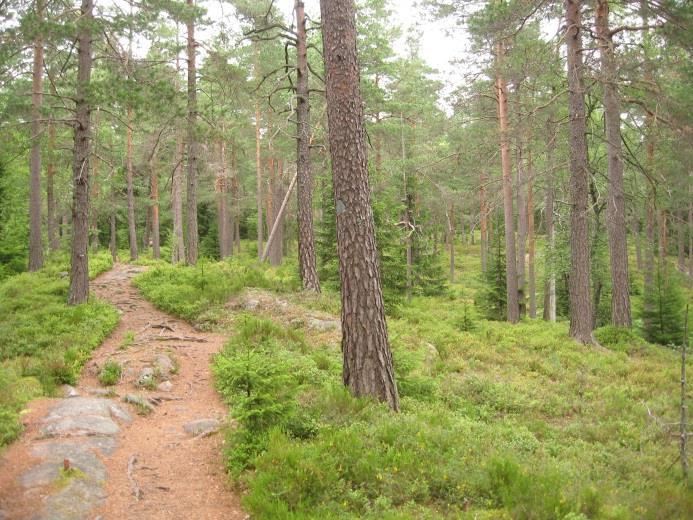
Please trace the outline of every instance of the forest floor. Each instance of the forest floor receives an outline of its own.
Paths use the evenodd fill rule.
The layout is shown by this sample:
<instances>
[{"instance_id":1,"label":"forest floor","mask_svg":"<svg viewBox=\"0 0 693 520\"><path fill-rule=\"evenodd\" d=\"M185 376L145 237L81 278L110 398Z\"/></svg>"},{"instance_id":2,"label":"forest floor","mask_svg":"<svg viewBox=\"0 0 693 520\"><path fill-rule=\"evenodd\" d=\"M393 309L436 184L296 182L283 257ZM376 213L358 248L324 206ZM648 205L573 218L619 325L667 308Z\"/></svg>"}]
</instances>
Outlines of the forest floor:
<instances>
[{"instance_id":1,"label":"forest floor","mask_svg":"<svg viewBox=\"0 0 693 520\"><path fill-rule=\"evenodd\" d=\"M75 388L65 387L65 398L44 398L33 401L23 418L25 433L0 457L0 519L38 518L43 519L114 518L182 519L187 518L224 519L246 518L240 507L237 495L232 492L220 456L223 438L214 432L223 427L228 413L214 388L209 358L220 349L225 340L222 335L194 330L190 325L156 309L139 295L130 280L144 268L119 264L93 282L92 287L97 297L113 304L121 314L117 328L94 353ZM120 366L118 379L113 386L102 386L98 380L107 364Z\"/></svg>"}]
</instances>

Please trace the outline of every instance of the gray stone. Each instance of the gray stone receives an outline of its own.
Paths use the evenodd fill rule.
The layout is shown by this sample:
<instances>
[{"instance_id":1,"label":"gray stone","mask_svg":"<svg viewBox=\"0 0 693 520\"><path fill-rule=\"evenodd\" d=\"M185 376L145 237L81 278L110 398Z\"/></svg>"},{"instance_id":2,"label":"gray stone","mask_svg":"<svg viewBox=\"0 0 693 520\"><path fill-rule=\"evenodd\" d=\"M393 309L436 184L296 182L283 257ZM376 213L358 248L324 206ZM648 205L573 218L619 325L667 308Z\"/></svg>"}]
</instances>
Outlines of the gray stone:
<instances>
[{"instance_id":1,"label":"gray stone","mask_svg":"<svg viewBox=\"0 0 693 520\"><path fill-rule=\"evenodd\" d=\"M106 468L92 450L88 444L66 443L57 442L44 445L40 451L46 459L45 462L31 468L21 476L20 481L25 488L48 485L56 482L61 476L60 470L63 466L65 459L69 460L70 466L79 470L79 478L88 479L98 483L103 483L107 477Z\"/></svg>"},{"instance_id":2,"label":"gray stone","mask_svg":"<svg viewBox=\"0 0 693 520\"><path fill-rule=\"evenodd\" d=\"M42 513L38 516L38 520L81 520L87 518L90 511L103 503L106 497L106 493L100 484L88 479L75 477L70 480L68 485L57 493L50 496L46 499L45 507Z\"/></svg>"},{"instance_id":3,"label":"gray stone","mask_svg":"<svg viewBox=\"0 0 693 520\"><path fill-rule=\"evenodd\" d=\"M334 330L339 330L341 325L339 320L335 319L322 319L313 317L309 317L307 322L307 326L311 329L320 332L326 332Z\"/></svg>"},{"instance_id":4,"label":"gray stone","mask_svg":"<svg viewBox=\"0 0 693 520\"><path fill-rule=\"evenodd\" d=\"M63 385L61 389L65 398L70 398L79 397L80 395L78 391L73 387L70 385Z\"/></svg>"},{"instance_id":5,"label":"gray stone","mask_svg":"<svg viewBox=\"0 0 693 520\"><path fill-rule=\"evenodd\" d=\"M123 401L143 408L150 412L154 410L154 406L149 400L144 397L137 395L132 394L128 394L123 397Z\"/></svg>"},{"instance_id":6,"label":"gray stone","mask_svg":"<svg viewBox=\"0 0 693 520\"><path fill-rule=\"evenodd\" d=\"M155 358L154 363L155 369L157 369L160 374L165 377L169 376L175 369L175 364L169 356L165 354L158 354Z\"/></svg>"},{"instance_id":7,"label":"gray stone","mask_svg":"<svg viewBox=\"0 0 693 520\"><path fill-rule=\"evenodd\" d=\"M107 388L90 388L86 390L88 391L87 392L92 395L102 397L112 397L116 395L113 389Z\"/></svg>"},{"instance_id":8,"label":"gray stone","mask_svg":"<svg viewBox=\"0 0 693 520\"><path fill-rule=\"evenodd\" d=\"M169 381L165 381L157 385L157 390L164 392L169 392L172 390L173 386L171 382Z\"/></svg>"},{"instance_id":9,"label":"gray stone","mask_svg":"<svg viewBox=\"0 0 693 520\"><path fill-rule=\"evenodd\" d=\"M137 386L149 386L154 379L154 369L150 367L146 367L141 370L136 382Z\"/></svg>"},{"instance_id":10,"label":"gray stone","mask_svg":"<svg viewBox=\"0 0 693 520\"><path fill-rule=\"evenodd\" d=\"M245 300L243 304L243 308L247 310L255 310L259 307L260 303L258 299L250 298Z\"/></svg>"},{"instance_id":11,"label":"gray stone","mask_svg":"<svg viewBox=\"0 0 693 520\"><path fill-rule=\"evenodd\" d=\"M220 424L218 420L209 418L211 419L203 419L197 420L184 424L183 428L185 432L192 436L204 435L212 433L218 431L220 427Z\"/></svg>"},{"instance_id":12,"label":"gray stone","mask_svg":"<svg viewBox=\"0 0 693 520\"><path fill-rule=\"evenodd\" d=\"M41 427L40 432L43 437L70 436L109 435L115 435L121 430L118 426L112 419L101 416L89 415L91 416L73 417L64 417L53 421Z\"/></svg>"},{"instance_id":13,"label":"gray stone","mask_svg":"<svg viewBox=\"0 0 693 520\"><path fill-rule=\"evenodd\" d=\"M85 449L105 455L110 455L114 453L118 444L116 438L108 436L104 437L96 436L82 439L77 442L52 440L38 444L33 446L31 452L35 457L46 458L56 457L62 460L62 454L76 447Z\"/></svg>"}]
</instances>

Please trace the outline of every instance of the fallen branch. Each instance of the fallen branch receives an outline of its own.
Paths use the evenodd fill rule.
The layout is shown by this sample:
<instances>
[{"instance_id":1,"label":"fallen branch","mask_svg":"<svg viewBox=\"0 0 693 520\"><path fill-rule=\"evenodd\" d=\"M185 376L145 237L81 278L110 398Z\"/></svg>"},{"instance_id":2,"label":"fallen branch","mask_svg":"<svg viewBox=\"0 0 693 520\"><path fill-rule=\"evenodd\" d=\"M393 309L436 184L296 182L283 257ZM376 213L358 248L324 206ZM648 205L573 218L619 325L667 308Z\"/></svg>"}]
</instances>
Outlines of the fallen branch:
<instances>
[{"instance_id":1,"label":"fallen branch","mask_svg":"<svg viewBox=\"0 0 693 520\"><path fill-rule=\"evenodd\" d=\"M137 459L136 455L132 455L129 460L128 465L127 471L128 479L130 483L133 494L138 502L143 496L143 492L139 487L133 475L134 469L135 464L137 463Z\"/></svg>"},{"instance_id":2,"label":"fallen branch","mask_svg":"<svg viewBox=\"0 0 693 520\"><path fill-rule=\"evenodd\" d=\"M190 336L159 336L155 338L158 341L188 341L193 342L204 343L208 341L203 338L198 338Z\"/></svg>"}]
</instances>

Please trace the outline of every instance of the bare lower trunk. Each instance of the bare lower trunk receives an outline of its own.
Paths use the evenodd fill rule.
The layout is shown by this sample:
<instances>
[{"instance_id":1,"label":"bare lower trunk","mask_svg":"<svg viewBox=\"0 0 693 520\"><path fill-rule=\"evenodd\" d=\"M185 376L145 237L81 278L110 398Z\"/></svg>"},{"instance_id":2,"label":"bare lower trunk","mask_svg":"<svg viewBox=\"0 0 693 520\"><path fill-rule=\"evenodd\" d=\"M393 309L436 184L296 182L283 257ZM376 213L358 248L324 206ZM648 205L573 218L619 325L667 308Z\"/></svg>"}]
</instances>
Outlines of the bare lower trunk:
<instances>
[{"instance_id":1,"label":"bare lower trunk","mask_svg":"<svg viewBox=\"0 0 693 520\"><path fill-rule=\"evenodd\" d=\"M449 243L449 279L450 283L454 283L455 275L455 251L454 247L455 241L454 216L454 205L451 204L450 211L448 218L449 236L450 236Z\"/></svg>"},{"instance_id":2,"label":"bare lower trunk","mask_svg":"<svg viewBox=\"0 0 693 520\"><path fill-rule=\"evenodd\" d=\"M677 267L680 272L685 272L686 265L685 258L686 253L685 240L685 211L680 211L677 216L676 230L677 232Z\"/></svg>"},{"instance_id":3,"label":"bare lower trunk","mask_svg":"<svg viewBox=\"0 0 693 520\"><path fill-rule=\"evenodd\" d=\"M596 19L597 34L600 48L604 111L608 168L607 218L610 258L610 270L612 282L611 299L612 321L615 326L631 327L631 314L629 288L627 237L623 172L623 162L621 150L620 105L616 84L617 74L613 45L613 41L608 24L609 7L608 0L597 0Z\"/></svg>"},{"instance_id":4,"label":"bare lower trunk","mask_svg":"<svg viewBox=\"0 0 693 520\"><path fill-rule=\"evenodd\" d=\"M513 207L513 195L508 130L507 97L506 83L499 70L496 74L496 91L497 95L500 136L501 163L503 182L503 198L505 233L506 255L506 285L507 313L508 321L512 323L518 322L519 317L518 289L516 263L516 252ZM505 54L504 44L499 41L496 45L496 59L497 65L499 68Z\"/></svg>"},{"instance_id":5,"label":"bare lower trunk","mask_svg":"<svg viewBox=\"0 0 693 520\"><path fill-rule=\"evenodd\" d=\"M160 225L159 202L159 183L158 172L156 162L156 152L152 152L149 163L150 179L150 195L151 213L150 217L151 235L152 255L154 259L160 259Z\"/></svg>"},{"instance_id":6,"label":"bare lower trunk","mask_svg":"<svg viewBox=\"0 0 693 520\"><path fill-rule=\"evenodd\" d=\"M516 192L518 221L517 234L517 255L518 301L520 317L526 315L526 298L527 294L526 279L526 263L527 231L527 211L525 195L526 183L525 167L523 153L524 152L522 139L517 137L517 162L516 173L517 181ZM525 130L521 127L517 129L518 134L522 134ZM520 117L520 110L518 105L518 117Z\"/></svg>"},{"instance_id":7,"label":"bare lower trunk","mask_svg":"<svg viewBox=\"0 0 693 520\"><path fill-rule=\"evenodd\" d=\"M43 86L43 30L38 30L34 45L32 84L32 110L30 163L29 210L30 219L29 232L29 257L28 270L33 272L43 268L43 250L41 226L41 111L43 96L42 90ZM44 0L37 0L35 4L36 10L37 23L42 23L44 10Z\"/></svg>"},{"instance_id":8,"label":"bare lower trunk","mask_svg":"<svg viewBox=\"0 0 693 520\"><path fill-rule=\"evenodd\" d=\"M48 147L46 175L47 220L48 244L50 252L59 250L60 245L56 214L55 184L54 180L55 174L55 125L52 119L48 123Z\"/></svg>"},{"instance_id":9,"label":"bare lower trunk","mask_svg":"<svg viewBox=\"0 0 693 520\"><path fill-rule=\"evenodd\" d=\"M96 202L99 196L99 179L101 164L98 146L99 122L100 121L98 106L94 117L93 132L94 134L93 141L92 178L90 183L91 187L90 199L91 201L90 222L91 250L97 253L99 246L98 212Z\"/></svg>"},{"instance_id":10,"label":"bare lower trunk","mask_svg":"<svg viewBox=\"0 0 693 520\"><path fill-rule=\"evenodd\" d=\"M232 163L233 175L231 188L232 192L234 223L233 242L235 242L237 254L241 254L240 231L240 209L239 176L237 157L237 147L235 142L232 151Z\"/></svg>"},{"instance_id":11,"label":"bare lower trunk","mask_svg":"<svg viewBox=\"0 0 693 520\"><path fill-rule=\"evenodd\" d=\"M88 242L89 184L89 160L91 148L90 107L87 94L89 90L92 65L91 44L92 44L93 0L81 0L81 17L78 24L77 46L78 50L78 64L75 106L73 169L73 197L72 220L73 230L71 254L70 285L67 304L74 305L87 302L89 294Z\"/></svg>"},{"instance_id":12,"label":"bare lower trunk","mask_svg":"<svg viewBox=\"0 0 693 520\"><path fill-rule=\"evenodd\" d=\"M110 222L110 234L109 247L111 254L113 264L117 261L117 237L116 218L115 209L111 213L109 218Z\"/></svg>"},{"instance_id":13,"label":"bare lower trunk","mask_svg":"<svg viewBox=\"0 0 693 520\"><path fill-rule=\"evenodd\" d=\"M327 111L337 226L337 241L340 265L342 321L343 382L355 396L371 396L386 402L394 410L398 410L399 402L387 332L369 187L363 128L363 108L359 82L359 71L356 53L355 9L353 0L321 0L323 51L325 63Z\"/></svg>"},{"instance_id":14,"label":"bare lower trunk","mask_svg":"<svg viewBox=\"0 0 693 520\"><path fill-rule=\"evenodd\" d=\"M173 229L172 260L173 265L185 261L184 233L183 228L183 195L182 197L183 173L184 145L182 138L179 135L176 147L176 164L172 175L171 194Z\"/></svg>"},{"instance_id":15,"label":"bare lower trunk","mask_svg":"<svg viewBox=\"0 0 693 520\"><path fill-rule=\"evenodd\" d=\"M130 254L130 259L135 261L138 257L138 250L136 228L135 205L134 197L133 146L132 130L133 120L133 108L128 105L127 110L126 145L126 175L127 197L127 209L128 231Z\"/></svg>"},{"instance_id":16,"label":"bare lower trunk","mask_svg":"<svg viewBox=\"0 0 693 520\"><path fill-rule=\"evenodd\" d=\"M527 182L527 200L526 205L527 223L528 245L528 291L529 303L528 314L530 318L536 318L536 285L535 262L535 233L534 210L533 187L533 178L531 150L528 150L528 166L527 171L528 175Z\"/></svg>"},{"instance_id":17,"label":"bare lower trunk","mask_svg":"<svg viewBox=\"0 0 693 520\"><path fill-rule=\"evenodd\" d=\"M486 272L487 268L488 250L488 216L486 196L486 183L488 178L485 172L482 169L480 176L479 198L480 212L480 236L481 260L482 272Z\"/></svg>"},{"instance_id":18,"label":"bare lower trunk","mask_svg":"<svg viewBox=\"0 0 693 520\"><path fill-rule=\"evenodd\" d=\"M549 321L556 322L556 294L555 251L554 199L555 195L554 178L554 158L555 140L556 136L555 131L551 123L547 123L549 130L549 140L547 144L547 166L548 172L546 192L545 213L547 239L545 269L546 274L544 308L543 319Z\"/></svg>"},{"instance_id":19,"label":"bare lower trunk","mask_svg":"<svg viewBox=\"0 0 693 520\"><path fill-rule=\"evenodd\" d=\"M187 239L186 260L189 265L196 265L198 257L198 233L197 210L197 133L196 129L197 119L197 95L196 72L196 46L194 29L195 29L194 19L192 15L187 22L187 55L188 59L187 76L187 107L188 111L187 122L188 127L187 190ZM194 6L194 0L186 0L188 6Z\"/></svg>"},{"instance_id":20,"label":"bare lower trunk","mask_svg":"<svg viewBox=\"0 0 693 520\"><path fill-rule=\"evenodd\" d=\"M263 233L262 198L262 183L261 144L261 131L260 133L261 120L260 105L257 99L255 101L255 132L256 154L256 195L257 217L257 244L258 258L262 257L264 240ZM257 42L254 42L254 72L255 78L259 80L259 48Z\"/></svg>"},{"instance_id":21,"label":"bare lower trunk","mask_svg":"<svg viewBox=\"0 0 693 520\"><path fill-rule=\"evenodd\" d=\"M588 223L588 183L586 129L583 76L584 72L582 52L581 19L582 0L565 0L566 16L566 31L568 74L570 135L570 182L571 228L570 239L571 261L569 281L570 313L570 335L579 342L592 343L592 323L593 315L590 297L590 277Z\"/></svg>"},{"instance_id":22,"label":"bare lower trunk","mask_svg":"<svg viewBox=\"0 0 693 520\"><path fill-rule=\"evenodd\" d=\"M313 183L310 160L310 116L306 24L304 5L302 0L296 0L295 5L297 24L297 104L296 112L297 118L297 169L298 175L297 202L299 270L304 290L320 292L320 286L317 272L313 220L313 205L312 201Z\"/></svg>"},{"instance_id":23,"label":"bare lower trunk","mask_svg":"<svg viewBox=\"0 0 693 520\"><path fill-rule=\"evenodd\" d=\"M631 225L631 235L632 235L635 247L636 259L636 265L638 270L642 271L643 267L642 250L641 245L641 241L640 232L641 234L640 220L638 208L634 208L632 212Z\"/></svg>"},{"instance_id":24,"label":"bare lower trunk","mask_svg":"<svg viewBox=\"0 0 693 520\"><path fill-rule=\"evenodd\" d=\"M230 221L228 207L228 180L226 156L226 144L223 136L219 143L219 149L220 165L215 188L217 195L218 217L218 237L220 258L224 259L231 254L231 243L229 227Z\"/></svg>"}]
</instances>

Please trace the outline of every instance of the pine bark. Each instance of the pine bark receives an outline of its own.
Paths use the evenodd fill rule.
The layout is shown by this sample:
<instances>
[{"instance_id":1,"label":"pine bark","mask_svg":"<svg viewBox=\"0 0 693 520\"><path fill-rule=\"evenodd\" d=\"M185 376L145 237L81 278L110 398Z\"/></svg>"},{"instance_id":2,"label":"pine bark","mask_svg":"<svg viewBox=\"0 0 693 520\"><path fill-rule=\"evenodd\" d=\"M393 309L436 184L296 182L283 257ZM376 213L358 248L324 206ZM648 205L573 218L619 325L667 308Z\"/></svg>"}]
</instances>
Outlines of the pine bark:
<instances>
[{"instance_id":1,"label":"pine bark","mask_svg":"<svg viewBox=\"0 0 693 520\"><path fill-rule=\"evenodd\" d=\"M612 323L617 326L630 327L632 323L629 288L627 237L627 227L625 209L625 194L621 145L620 116L621 112L617 86L617 71L614 53L614 45L608 22L609 10L608 0L597 0L596 15L596 29L600 52L604 115L605 120L608 173L607 208L607 225L610 259L610 269L612 285L611 294Z\"/></svg>"},{"instance_id":2,"label":"pine bark","mask_svg":"<svg viewBox=\"0 0 693 520\"><path fill-rule=\"evenodd\" d=\"M89 291L88 247L89 181L89 159L91 150L90 103L88 96L92 66L92 56L91 52L93 15L93 0L81 0L81 16L78 26L77 42L78 54L78 65L75 101L74 145L73 158L73 193L72 224L73 228L71 254L70 285L67 304L74 305L88 301Z\"/></svg>"},{"instance_id":3,"label":"pine bark","mask_svg":"<svg viewBox=\"0 0 693 520\"><path fill-rule=\"evenodd\" d=\"M186 260L189 265L196 265L198 257L198 237L197 204L197 135L196 127L197 121L197 94L196 71L196 51L194 15L189 11L187 23L187 56L188 60L187 75L187 104L188 114L187 119L188 133L187 184L187 226L186 230L187 238ZM194 8L194 0L185 0L190 8Z\"/></svg>"},{"instance_id":4,"label":"pine bark","mask_svg":"<svg viewBox=\"0 0 693 520\"><path fill-rule=\"evenodd\" d=\"M233 221L234 225L233 240L238 254L241 254L240 231L240 199L239 174L237 156L237 145L234 143L232 150L232 167L233 173L231 189L232 190L233 210Z\"/></svg>"},{"instance_id":5,"label":"pine bark","mask_svg":"<svg viewBox=\"0 0 693 520\"><path fill-rule=\"evenodd\" d=\"M32 93L32 110L30 163L29 210L30 215L29 238L29 257L28 270L32 272L41 269L43 265L43 251L41 223L41 113L43 98L43 31L42 27L37 27L33 54ZM42 24L44 11L44 0L36 0L35 4L37 23Z\"/></svg>"},{"instance_id":6,"label":"pine bark","mask_svg":"<svg viewBox=\"0 0 693 520\"><path fill-rule=\"evenodd\" d=\"M132 129L133 121L133 108L128 105L127 110L126 143L126 176L127 208L128 233L130 253L130 259L135 261L138 257L138 251L135 214L134 187L133 152L133 133Z\"/></svg>"},{"instance_id":7,"label":"pine bark","mask_svg":"<svg viewBox=\"0 0 693 520\"><path fill-rule=\"evenodd\" d=\"M488 211L486 197L486 184L488 181L488 177L485 171L483 169L480 174L479 196L480 216L480 237L481 259L482 272L487 272L488 247Z\"/></svg>"},{"instance_id":8,"label":"pine bark","mask_svg":"<svg viewBox=\"0 0 693 520\"><path fill-rule=\"evenodd\" d=\"M96 253L99 247L98 212L95 201L99 198L99 178L101 163L99 155L98 142L99 126L100 120L98 106L94 117L93 130L94 135L93 140L92 177L90 183L90 224L91 250Z\"/></svg>"},{"instance_id":9,"label":"pine bark","mask_svg":"<svg viewBox=\"0 0 693 520\"><path fill-rule=\"evenodd\" d=\"M535 236L534 205L533 182L533 169L531 149L528 149L527 153L528 157L527 166L527 184L526 188L527 192L526 210L527 228L528 252L528 316L531 318L536 318L536 284L535 261L535 251L536 249Z\"/></svg>"},{"instance_id":10,"label":"pine bark","mask_svg":"<svg viewBox=\"0 0 693 520\"><path fill-rule=\"evenodd\" d=\"M218 237L220 257L223 259L231 255L231 243L229 227L230 223L228 205L228 179L226 153L226 145L225 141L222 137L219 142L219 156L220 164L219 171L215 187L217 196L218 216Z\"/></svg>"},{"instance_id":11,"label":"pine bark","mask_svg":"<svg viewBox=\"0 0 693 520\"><path fill-rule=\"evenodd\" d=\"M516 174L517 182L516 189L517 211L517 260L518 295L519 315L524 316L527 310L526 307L527 292L526 283L526 261L527 237L528 233L527 228L527 211L525 193L526 186L525 169L524 148L523 140L521 136L525 130L520 123L518 124L516 142L517 149L516 154ZM519 100L516 106L518 117L520 117L520 107ZM516 95L519 97L519 91Z\"/></svg>"},{"instance_id":12,"label":"pine bark","mask_svg":"<svg viewBox=\"0 0 693 520\"><path fill-rule=\"evenodd\" d=\"M582 33L581 16L582 0L565 0L566 18L566 33L568 72L570 145L570 240L571 260L569 280L570 318L570 336L582 343L592 343L592 303L590 297L590 267L588 225L588 184L586 129L586 120L583 77L584 71L582 52Z\"/></svg>"},{"instance_id":13,"label":"pine bark","mask_svg":"<svg viewBox=\"0 0 693 520\"><path fill-rule=\"evenodd\" d=\"M261 147L261 134L260 130L261 124L261 114L259 100L255 99L255 141L256 147L255 151L256 165L256 195L257 217L257 244L258 258L261 259L263 254L263 246L264 236L262 208L262 185L263 181L262 176ZM257 42L253 42L254 48L254 72L255 78L259 80L259 47Z\"/></svg>"},{"instance_id":14,"label":"pine bark","mask_svg":"<svg viewBox=\"0 0 693 520\"><path fill-rule=\"evenodd\" d=\"M547 167L548 173L545 200L545 220L547 239L545 269L546 274L545 285L545 293L543 317L544 320L554 322L556 321L556 285L555 262L554 258L555 254L555 227L554 223L555 187L554 177L555 173L554 168L554 156L556 133L551 123L547 123L549 137L547 145Z\"/></svg>"},{"instance_id":15,"label":"pine bark","mask_svg":"<svg viewBox=\"0 0 693 520\"><path fill-rule=\"evenodd\" d=\"M172 263L176 264L185 261L185 252L183 222L183 168L184 152L185 144L179 135L176 145L176 164L172 175L171 194L173 229Z\"/></svg>"},{"instance_id":16,"label":"pine bark","mask_svg":"<svg viewBox=\"0 0 693 520\"><path fill-rule=\"evenodd\" d=\"M313 181L311 169L310 146L310 115L306 21L304 5L303 0L296 0L295 7L297 26L297 77L296 84L297 106L296 110L297 118L297 206L299 271L302 282L303 289L309 291L320 292L320 287L316 264L316 258L313 219Z\"/></svg>"},{"instance_id":17,"label":"pine bark","mask_svg":"<svg viewBox=\"0 0 693 520\"><path fill-rule=\"evenodd\" d=\"M399 410L399 402L387 332L367 168L363 119L363 107L359 82L359 70L356 51L355 5L353 0L320 0L326 79L326 91L329 143L333 173L333 189L336 209L337 241L340 264L342 318L343 382L355 396L371 396L385 402L394 410Z\"/></svg>"},{"instance_id":18,"label":"pine bark","mask_svg":"<svg viewBox=\"0 0 693 520\"><path fill-rule=\"evenodd\" d=\"M48 123L48 146L47 155L46 178L47 219L48 245L50 252L57 251L60 245L56 213L55 182L54 180L56 171L55 162L56 134L55 125L51 117Z\"/></svg>"},{"instance_id":19,"label":"pine bark","mask_svg":"<svg viewBox=\"0 0 693 520\"><path fill-rule=\"evenodd\" d=\"M498 104L498 112L500 136L500 145L503 186L503 197L506 255L506 286L507 318L509 322L516 324L519 320L518 283L517 274L515 233L513 209L513 195L509 140L507 98L507 84L501 72L502 61L505 55L505 50L503 42L496 42L496 75L495 82Z\"/></svg>"},{"instance_id":20,"label":"pine bark","mask_svg":"<svg viewBox=\"0 0 693 520\"><path fill-rule=\"evenodd\" d=\"M154 259L160 259L160 223L159 200L159 183L158 172L156 162L156 150L154 150L150 156L148 165L150 176L150 219L151 233L152 255Z\"/></svg>"}]
</instances>

